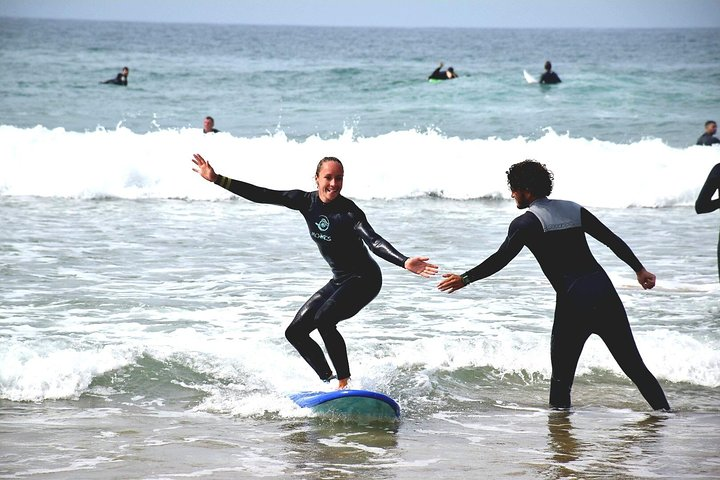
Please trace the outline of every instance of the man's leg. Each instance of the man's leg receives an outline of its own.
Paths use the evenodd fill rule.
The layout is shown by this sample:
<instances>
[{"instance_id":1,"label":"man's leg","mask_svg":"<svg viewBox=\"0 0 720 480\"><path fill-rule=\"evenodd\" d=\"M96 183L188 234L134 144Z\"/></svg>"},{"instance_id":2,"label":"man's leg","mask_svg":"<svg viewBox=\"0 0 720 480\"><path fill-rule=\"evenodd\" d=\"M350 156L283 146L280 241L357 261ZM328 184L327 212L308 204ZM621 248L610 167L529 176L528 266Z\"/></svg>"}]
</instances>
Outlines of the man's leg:
<instances>
[{"instance_id":1,"label":"man's leg","mask_svg":"<svg viewBox=\"0 0 720 480\"><path fill-rule=\"evenodd\" d=\"M619 297L613 288L612 296L606 301L605 318L598 322L597 333L603 340L623 372L633 381L652 408L656 410L661 409L670 410L669 405L660 384L645 365L634 340L625 310Z\"/></svg>"},{"instance_id":2,"label":"man's leg","mask_svg":"<svg viewBox=\"0 0 720 480\"><path fill-rule=\"evenodd\" d=\"M577 318L578 313L565 302L558 299L551 339L551 354L552 374L550 392L550 406L554 408L569 408L571 404L571 391L578 361L584 345L591 332L579 325L584 323L581 318Z\"/></svg>"}]
</instances>

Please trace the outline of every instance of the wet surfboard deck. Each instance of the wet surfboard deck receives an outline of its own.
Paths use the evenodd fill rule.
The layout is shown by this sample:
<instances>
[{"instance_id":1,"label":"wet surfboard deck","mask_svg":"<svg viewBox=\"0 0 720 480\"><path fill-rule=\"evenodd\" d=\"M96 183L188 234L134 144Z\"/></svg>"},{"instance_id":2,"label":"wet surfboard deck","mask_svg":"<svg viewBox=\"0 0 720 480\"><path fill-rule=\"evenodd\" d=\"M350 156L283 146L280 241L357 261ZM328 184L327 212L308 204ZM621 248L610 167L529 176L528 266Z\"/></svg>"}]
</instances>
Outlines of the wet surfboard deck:
<instances>
[{"instance_id":1,"label":"wet surfboard deck","mask_svg":"<svg viewBox=\"0 0 720 480\"><path fill-rule=\"evenodd\" d=\"M346 417L358 417L377 420L395 420L400 418L400 407L392 398L381 393L365 390L337 390L328 392L301 392L290 395L292 400L301 407L312 409L315 413L341 416Z\"/></svg>"}]
</instances>

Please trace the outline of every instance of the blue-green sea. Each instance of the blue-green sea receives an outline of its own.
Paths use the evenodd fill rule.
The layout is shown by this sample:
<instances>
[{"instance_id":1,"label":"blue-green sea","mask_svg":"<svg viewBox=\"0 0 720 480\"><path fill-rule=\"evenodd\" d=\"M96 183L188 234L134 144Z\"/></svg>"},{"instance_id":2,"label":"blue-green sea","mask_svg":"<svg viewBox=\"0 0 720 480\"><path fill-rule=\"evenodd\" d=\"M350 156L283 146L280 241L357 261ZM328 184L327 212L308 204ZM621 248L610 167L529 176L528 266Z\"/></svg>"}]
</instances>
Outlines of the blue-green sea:
<instances>
[{"instance_id":1,"label":"blue-green sea","mask_svg":"<svg viewBox=\"0 0 720 480\"><path fill-rule=\"evenodd\" d=\"M694 146L706 119L720 120L720 29L626 30L391 29L91 22L0 19L0 478L74 479L283 478L328 479L504 478L521 479L720 478L720 289L717 260L718 215L697 215L692 205L710 169L720 161L720 148ZM343 193L362 207L374 229L406 255L427 255L445 272L463 273L497 250L518 212L508 193L504 173L511 164L530 157L546 163L556 176L553 197L579 201L626 241L658 281L655 290L643 291L630 268L598 241L589 244L623 299L642 358L665 390L673 412L653 413L597 337L589 339L578 366L570 412L549 410L550 344L555 295L530 252L524 251L500 273L449 296L437 292L437 279L422 280L378 258L385 280L380 295L358 315L338 325L348 345L353 387L385 392L399 402L403 418L392 424L320 417L295 405L287 396L296 391L326 389L283 336L296 311L331 275L295 211L247 202L201 179L191 168L191 154L200 152L221 174L271 188L313 190L315 166L322 156L338 156L346 166ZM522 71L538 76L548 59L564 82L553 87L526 83ZM426 78L441 61L461 75L455 80L430 84ZM125 66L130 68L127 87L103 84ZM210 114L221 133L202 134L202 122Z\"/></svg>"},{"instance_id":2,"label":"blue-green sea","mask_svg":"<svg viewBox=\"0 0 720 480\"><path fill-rule=\"evenodd\" d=\"M657 137L674 146L692 145L707 118L715 118L720 100L720 29L670 30L616 30L396 29L147 24L0 19L3 69L0 74L3 96L3 123L25 128L37 125L83 132L101 127L113 130L119 123L137 133L170 128L201 127L204 115L213 115L219 129L240 137L253 137L280 130L295 139L317 134L327 138L351 128L356 135L373 136L404 129L435 129L460 138L537 138L548 128L577 137L624 143ZM525 84L523 69L538 76L549 58L564 82L553 89ZM442 60L460 75L459 81L430 84L423 81ZM117 89L97 83L113 77L124 65L130 68L128 89Z\"/></svg>"}]
</instances>

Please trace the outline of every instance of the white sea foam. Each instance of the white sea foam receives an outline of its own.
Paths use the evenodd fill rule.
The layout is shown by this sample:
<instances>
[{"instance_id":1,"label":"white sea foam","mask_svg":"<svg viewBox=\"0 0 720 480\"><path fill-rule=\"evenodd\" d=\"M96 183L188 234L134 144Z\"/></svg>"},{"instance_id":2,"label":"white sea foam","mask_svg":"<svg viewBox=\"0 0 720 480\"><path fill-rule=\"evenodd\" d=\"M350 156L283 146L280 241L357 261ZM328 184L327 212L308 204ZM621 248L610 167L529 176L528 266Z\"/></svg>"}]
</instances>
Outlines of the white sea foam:
<instances>
[{"instance_id":1,"label":"white sea foam","mask_svg":"<svg viewBox=\"0 0 720 480\"><path fill-rule=\"evenodd\" d=\"M79 346L53 349L47 344L35 349L10 340L0 351L0 397L18 401L41 401L47 399L75 398L87 391L94 377L131 364L143 354L153 355L155 359L181 361L197 371L221 380L220 384L188 385L203 391L208 395L195 410L225 413L242 416L261 415L269 411L285 416L307 415L288 400L287 394L294 391L325 388L290 347L286 345L278 346L274 339L220 338L214 334L193 333L194 347L189 349L185 332L177 335L146 334L144 352L137 346L119 344L95 349L85 349ZM353 387L374 389L388 384L398 371L416 371L418 389L439 371L451 372L461 369L491 367L501 376L515 373L529 382L550 377L549 336L545 333L515 332L502 328L489 327L483 334L462 338L452 336L428 338L400 343L383 352L383 341L370 339L368 331L362 346L350 351L353 364ZM712 342L708 343L686 334L660 329L636 333L636 340L647 365L656 376L667 381L688 383L714 388L720 386L720 348ZM592 336L582 354L577 375L591 375L597 369L624 376L600 339Z\"/></svg>"},{"instance_id":2,"label":"white sea foam","mask_svg":"<svg viewBox=\"0 0 720 480\"><path fill-rule=\"evenodd\" d=\"M93 349L65 347L53 348L48 343L36 349L14 340L5 340L4 345L0 352L0 397L17 401L41 401L47 399L74 398L85 392L94 378L108 371L130 364L135 356L134 349L121 346L109 346Z\"/></svg>"},{"instance_id":3,"label":"white sea foam","mask_svg":"<svg viewBox=\"0 0 720 480\"><path fill-rule=\"evenodd\" d=\"M466 368L490 367L498 371L498 375L516 374L531 381L535 377L549 379L551 371L549 348L549 334L501 330L489 331L476 337L464 338L432 338L405 343L389 357L379 358L367 355L360 362L363 373L370 374L400 368L416 367L431 372L440 370L451 371ZM720 386L720 346L710 341L703 342L693 336L666 330L636 332L635 338L646 364L658 378L674 382L685 382L714 388ZM608 371L620 376L625 376L599 337L592 336L584 348L576 375L591 375L595 369ZM373 382L371 377L365 382Z\"/></svg>"},{"instance_id":4,"label":"white sea foam","mask_svg":"<svg viewBox=\"0 0 720 480\"><path fill-rule=\"evenodd\" d=\"M223 174L272 188L285 189L313 189L314 166L320 158L330 155L339 157L345 164L347 176L344 193L353 198L396 198L431 195L460 199L508 197L504 172L510 164L530 157L545 162L554 172L558 181L554 197L568 197L590 206L623 208L629 206L658 207L691 204L711 167L720 161L720 148L672 148L656 138L625 145L570 137L547 130L543 137L533 141L520 137L510 140L449 138L437 132L397 131L374 137L356 139L350 129L336 138L324 139L315 135L299 141L287 138L282 132L254 138L237 138L227 133L204 135L197 129L161 130L139 135L121 126L113 131L100 130L83 133L39 127L29 129L0 125L0 161L4 170L0 180L0 194L71 197L170 198L213 199L231 198L230 194L203 182L191 170L191 154L200 152Z\"/></svg>"}]
</instances>

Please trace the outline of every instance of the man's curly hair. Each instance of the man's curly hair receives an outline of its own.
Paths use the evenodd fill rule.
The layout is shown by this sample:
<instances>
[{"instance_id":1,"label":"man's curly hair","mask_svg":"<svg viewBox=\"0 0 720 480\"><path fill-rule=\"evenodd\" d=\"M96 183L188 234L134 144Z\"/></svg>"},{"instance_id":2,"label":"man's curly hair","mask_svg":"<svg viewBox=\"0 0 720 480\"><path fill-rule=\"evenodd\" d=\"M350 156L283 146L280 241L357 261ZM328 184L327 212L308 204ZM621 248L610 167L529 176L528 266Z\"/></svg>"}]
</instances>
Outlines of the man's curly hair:
<instances>
[{"instance_id":1,"label":"man's curly hair","mask_svg":"<svg viewBox=\"0 0 720 480\"><path fill-rule=\"evenodd\" d=\"M549 196L553 188L554 174L548 170L546 166L534 160L526 160L512 165L506 173L508 185L512 191L519 191L526 190L538 197L542 197Z\"/></svg>"}]
</instances>

